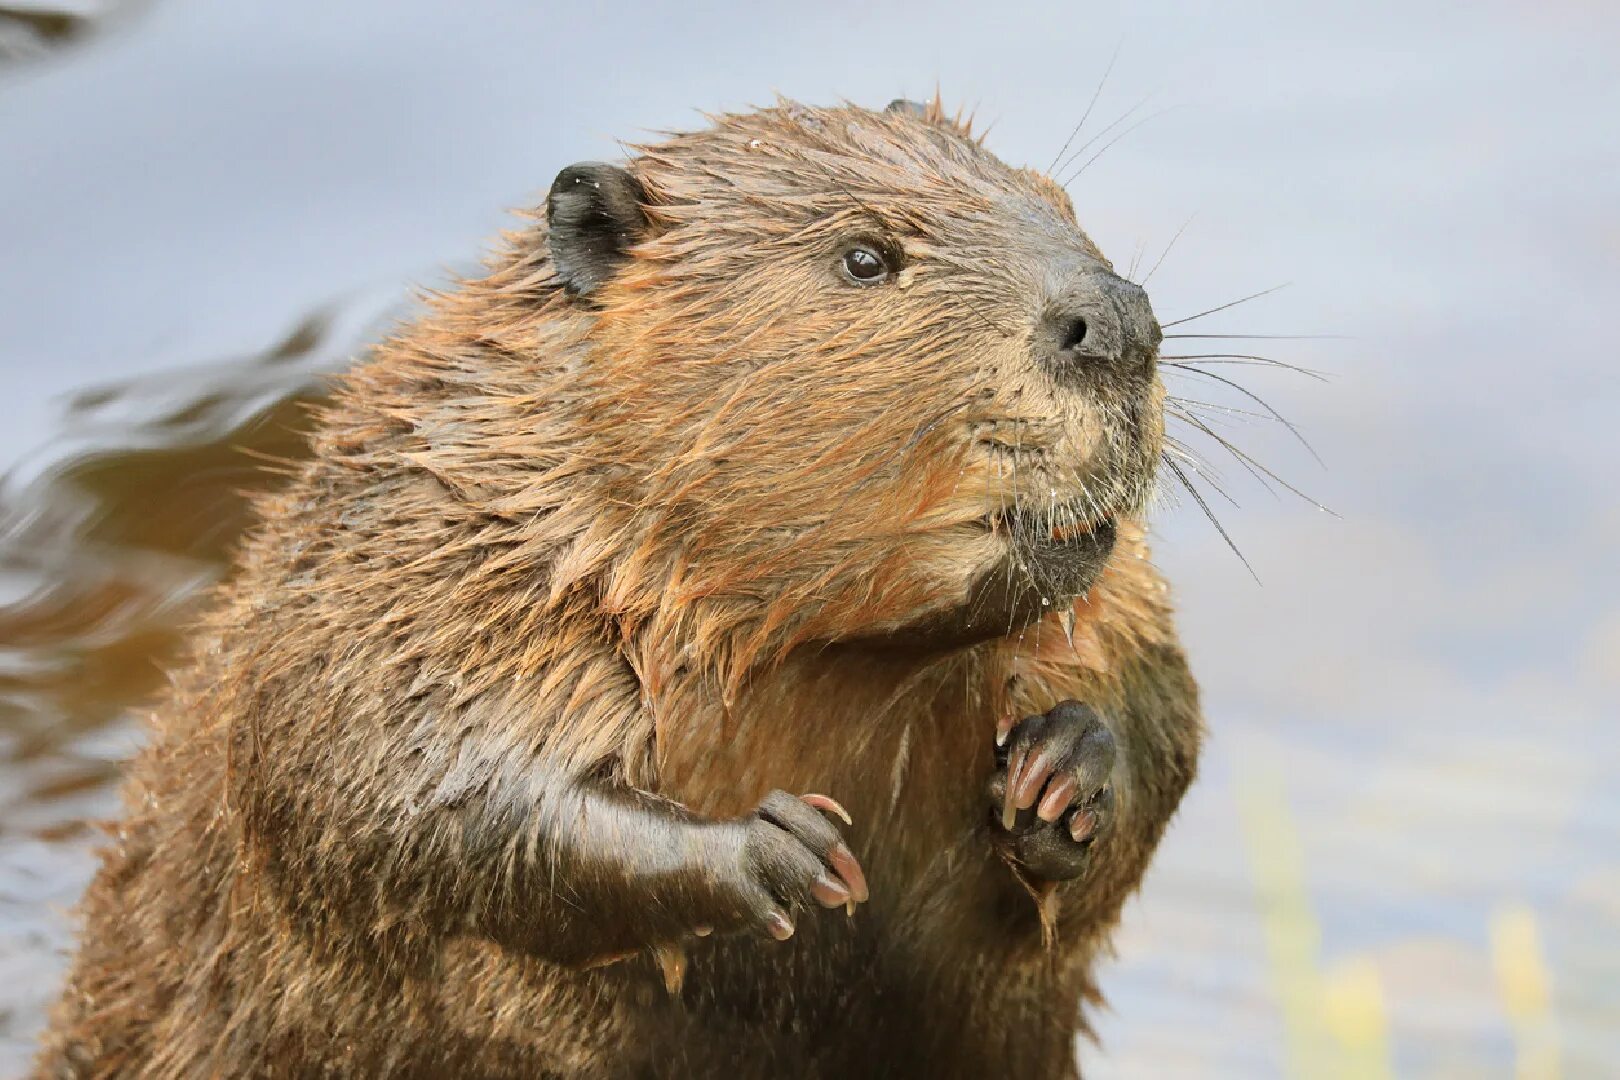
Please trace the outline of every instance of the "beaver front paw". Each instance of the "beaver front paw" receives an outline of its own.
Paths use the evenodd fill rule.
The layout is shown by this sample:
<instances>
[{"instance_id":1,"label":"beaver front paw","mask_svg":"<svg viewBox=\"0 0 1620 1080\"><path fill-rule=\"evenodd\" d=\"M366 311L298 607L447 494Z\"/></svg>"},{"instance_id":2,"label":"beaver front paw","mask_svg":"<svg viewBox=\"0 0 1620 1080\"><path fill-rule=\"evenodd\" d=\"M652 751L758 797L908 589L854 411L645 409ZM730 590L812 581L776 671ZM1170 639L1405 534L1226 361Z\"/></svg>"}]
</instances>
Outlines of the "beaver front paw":
<instances>
[{"instance_id":1,"label":"beaver front paw","mask_svg":"<svg viewBox=\"0 0 1620 1080\"><path fill-rule=\"evenodd\" d=\"M1113 811L1113 793L1109 783L1116 753L1113 735L1092 708L1074 701L1064 701L1045 713L1002 725L997 731L997 769L988 788L996 844L1011 860L1037 878L1052 881L1071 880L1083 871L1091 845L1106 831Z\"/></svg>"},{"instance_id":2,"label":"beaver front paw","mask_svg":"<svg viewBox=\"0 0 1620 1080\"><path fill-rule=\"evenodd\" d=\"M724 864L708 868L714 877L716 920L697 929L700 934L715 929L756 929L782 941L794 934L793 914L812 900L827 908L847 907L852 913L855 904L868 900L868 888L861 867L840 834L820 811L827 810L849 823L849 816L837 802L823 795L796 795L774 790L764 797L754 814L738 822Z\"/></svg>"}]
</instances>

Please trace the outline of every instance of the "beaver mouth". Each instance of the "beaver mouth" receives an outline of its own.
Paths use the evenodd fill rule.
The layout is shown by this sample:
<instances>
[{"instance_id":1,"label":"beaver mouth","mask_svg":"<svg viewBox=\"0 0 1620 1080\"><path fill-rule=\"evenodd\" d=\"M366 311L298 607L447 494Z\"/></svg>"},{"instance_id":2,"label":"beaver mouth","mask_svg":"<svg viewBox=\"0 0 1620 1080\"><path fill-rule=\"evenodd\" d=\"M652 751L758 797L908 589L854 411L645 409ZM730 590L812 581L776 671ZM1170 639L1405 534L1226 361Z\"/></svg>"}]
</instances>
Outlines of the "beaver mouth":
<instances>
[{"instance_id":1,"label":"beaver mouth","mask_svg":"<svg viewBox=\"0 0 1620 1080\"><path fill-rule=\"evenodd\" d=\"M1105 570L1116 542L1116 517L1111 514L1081 514L1075 507L1058 505L1044 509L1016 508L989 513L977 523L985 531L1004 540L1005 553L970 582L963 602L881 635L882 643L910 648L941 649L958 648L1014 634L1086 593Z\"/></svg>"},{"instance_id":2,"label":"beaver mouth","mask_svg":"<svg viewBox=\"0 0 1620 1080\"><path fill-rule=\"evenodd\" d=\"M993 575L1008 580L1003 591L1011 591L1005 605L1039 615L1039 609L1064 603L1088 591L1106 564L1114 548L1117 532L1115 515L1089 508L1058 504L1045 507L1020 507L988 515L985 527L1005 541L1009 554L1001 567Z\"/></svg>"},{"instance_id":3,"label":"beaver mouth","mask_svg":"<svg viewBox=\"0 0 1620 1080\"><path fill-rule=\"evenodd\" d=\"M1088 542L1106 531L1111 537L1115 526L1115 515L1090 508L1083 509L1075 504L1055 504L1045 509L1017 507L995 511L980 519L980 525L986 531L1005 538L1016 547L1035 549Z\"/></svg>"},{"instance_id":4,"label":"beaver mouth","mask_svg":"<svg viewBox=\"0 0 1620 1080\"><path fill-rule=\"evenodd\" d=\"M1114 549L1117 533L1115 516L1108 514L1086 517L1059 507L1055 510L1019 510L992 515L987 525L1007 542L1006 556L971 584L967 602L952 619L943 620L958 643L1011 634L1066 606L1090 590L1105 569Z\"/></svg>"}]
</instances>

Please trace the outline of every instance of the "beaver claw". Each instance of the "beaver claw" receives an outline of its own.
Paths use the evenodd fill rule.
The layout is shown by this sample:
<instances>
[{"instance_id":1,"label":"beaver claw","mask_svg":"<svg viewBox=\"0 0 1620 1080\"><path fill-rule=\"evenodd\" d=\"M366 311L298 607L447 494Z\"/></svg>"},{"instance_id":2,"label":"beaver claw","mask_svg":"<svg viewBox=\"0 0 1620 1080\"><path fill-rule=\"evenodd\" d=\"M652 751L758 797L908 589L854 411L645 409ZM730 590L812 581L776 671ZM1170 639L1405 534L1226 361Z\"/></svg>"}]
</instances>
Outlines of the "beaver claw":
<instances>
[{"instance_id":1,"label":"beaver claw","mask_svg":"<svg viewBox=\"0 0 1620 1080\"><path fill-rule=\"evenodd\" d=\"M742 820L738 872L727 885L733 923L762 930L778 941L791 937L796 929L791 918L797 909L812 900L827 908L843 907L853 914L854 906L868 899L869 891L862 869L836 827L822 814L823 809L848 822L847 812L835 801L825 795L794 796L781 790L767 793L752 817Z\"/></svg>"},{"instance_id":2,"label":"beaver claw","mask_svg":"<svg viewBox=\"0 0 1620 1080\"><path fill-rule=\"evenodd\" d=\"M997 767L988 789L997 844L1008 857L1035 877L1052 881L1069 880L1083 872L1091 844L1107 829L1113 811L1113 793L1109 783L1116 753L1113 735L1092 708L1074 701L1065 701L1043 714L1001 724L997 733Z\"/></svg>"}]
</instances>

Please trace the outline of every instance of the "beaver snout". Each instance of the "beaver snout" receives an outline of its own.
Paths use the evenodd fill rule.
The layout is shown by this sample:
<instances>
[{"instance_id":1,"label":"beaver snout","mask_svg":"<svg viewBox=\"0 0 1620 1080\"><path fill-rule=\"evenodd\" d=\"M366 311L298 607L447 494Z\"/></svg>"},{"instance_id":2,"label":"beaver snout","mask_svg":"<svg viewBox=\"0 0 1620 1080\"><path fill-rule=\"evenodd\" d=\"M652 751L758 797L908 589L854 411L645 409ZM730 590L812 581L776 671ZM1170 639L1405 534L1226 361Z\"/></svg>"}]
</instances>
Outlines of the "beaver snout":
<instances>
[{"instance_id":1,"label":"beaver snout","mask_svg":"<svg viewBox=\"0 0 1620 1080\"><path fill-rule=\"evenodd\" d=\"M1100 267L1070 275L1055 288L1036 329L1034 345L1036 359L1057 381L1071 385L1089 383L1099 375L1114 374L1140 376L1151 373L1162 336L1144 289Z\"/></svg>"}]
</instances>

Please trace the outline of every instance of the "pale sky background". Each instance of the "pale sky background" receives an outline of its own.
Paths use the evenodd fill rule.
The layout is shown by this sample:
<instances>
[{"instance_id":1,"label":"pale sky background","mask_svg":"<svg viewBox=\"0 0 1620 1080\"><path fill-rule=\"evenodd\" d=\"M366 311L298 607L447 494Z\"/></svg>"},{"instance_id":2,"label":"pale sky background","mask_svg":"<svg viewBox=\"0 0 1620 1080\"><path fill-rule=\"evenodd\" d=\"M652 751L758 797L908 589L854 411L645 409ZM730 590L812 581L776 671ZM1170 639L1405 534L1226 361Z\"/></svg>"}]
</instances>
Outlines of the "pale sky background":
<instances>
[{"instance_id":1,"label":"pale sky background","mask_svg":"<svg viewBox=\"0 0 1620 1080\"><path fill-rule=\"evenodd\" d=\"M935 89L994 123L988 145L1010 162L1045 166L1079 117L1117 46L1120 55L1088 129L1093 132L1151 94L1143 113L1174 107L1112 148L1071 187L1082 222L1120 266L1152 264L1179 226L1193 219L1149 285L1162 320L1288 281L1290 288L1182 330L1335 333L1344 339L1254 343L1274 357L1332 372L1331 383L1231 368L1305 429L1327 466L1261 424L1229 432L1339 516L1269 495L1224 465L1240 506L1220 513L1264 584L1257 586L1192 506L1161 513L1157 554L1176 588L1213 735L1203 778L1178 818L1102 979L1115 1007L1099 1024L1105 1047L1082 1054L1090 1076L1281 1076L1285 1043L1238 806L1241 792L1278 790L1295 817L1325 967L1368 958L1380 975L1400 1075L1510 1076L1514 1042L1492 984L1487 927L1504 905L1524 904L1539 917L1566 1076L1601 1076L1620 1068L1620 701L1620 610L1616 319L1620 283L1620 7L1609 3L1105 4L583 4L158 0L127 23L49 58L0 69L0 464L13 491L83 445L60 440L62 396L87 385L220 363L267 347L313 309L338 304L333 363L416 283L471 260L513 206L535 203L564 164L618 154L614 139L702 123L698 114L788 97L878 105ZM0 896L0 928L59 933L42 897L76 893L84 866L0 825L0 874L42 873L50 882ZM48 989L37 961L0 952L0 981L28 987L0 1000L0 1070L18 1059Z\"/></svg>"}]
</instances>

